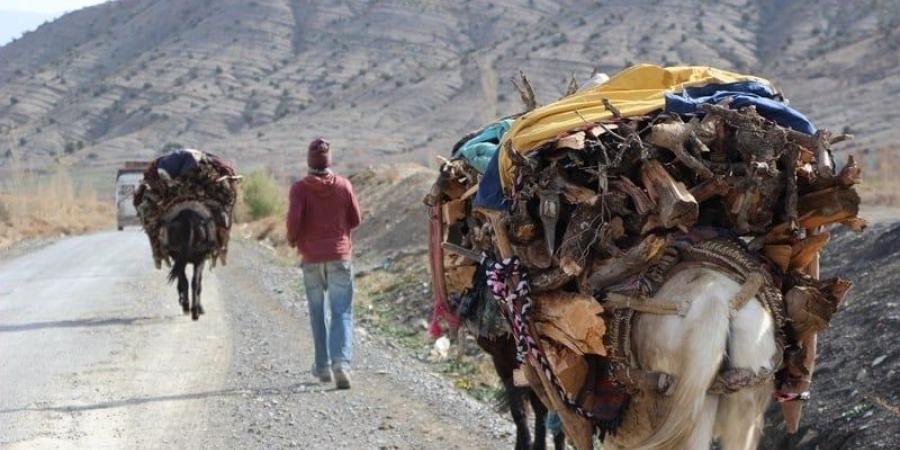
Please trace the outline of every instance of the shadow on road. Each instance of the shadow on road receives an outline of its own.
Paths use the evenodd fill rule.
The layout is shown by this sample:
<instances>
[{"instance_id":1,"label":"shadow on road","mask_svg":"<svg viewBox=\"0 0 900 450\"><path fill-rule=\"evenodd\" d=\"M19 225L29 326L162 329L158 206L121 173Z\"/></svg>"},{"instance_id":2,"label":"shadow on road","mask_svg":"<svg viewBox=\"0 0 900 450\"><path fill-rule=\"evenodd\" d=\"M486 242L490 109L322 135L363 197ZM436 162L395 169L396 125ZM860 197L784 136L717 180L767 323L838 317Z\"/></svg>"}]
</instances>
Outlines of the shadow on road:
<instances>
[{"instance_id":1,"label":"shadow on road","mask_svg":"<svg viewBox=\"0 0 900 450\"><path fill-rule=\"evenodd\" d=\"M11 325L0 325L0 333L27 331L52 328L67 328L90 327L125 325L130 325L141 322L147 322L152 321L156 322L163 321L177 317L178 316L171 316L169 317L144 317L97 319L97 318L74 320L50 321Z\"/></svg>"},{"instance_id":2,"label":"shadow on road","mask_svg":"<svg viewBox=\"0 0 900 450\"><path fill-rule=\"evenodd\" d=\"M284 394L305 394L328 390L326 389L310 389L319 386L328 386L313 382L303 382L279 387L249 388L237 388L217 390L195 393L179 394L118 400L85 405L10 408L0 410L0 414L10 414L27 411L46 412L61 412L65 413L89 411L131 406L168 401L196 400L214 397L225 397L242 395L269 396Z\"/></svg>"}]
</instances>

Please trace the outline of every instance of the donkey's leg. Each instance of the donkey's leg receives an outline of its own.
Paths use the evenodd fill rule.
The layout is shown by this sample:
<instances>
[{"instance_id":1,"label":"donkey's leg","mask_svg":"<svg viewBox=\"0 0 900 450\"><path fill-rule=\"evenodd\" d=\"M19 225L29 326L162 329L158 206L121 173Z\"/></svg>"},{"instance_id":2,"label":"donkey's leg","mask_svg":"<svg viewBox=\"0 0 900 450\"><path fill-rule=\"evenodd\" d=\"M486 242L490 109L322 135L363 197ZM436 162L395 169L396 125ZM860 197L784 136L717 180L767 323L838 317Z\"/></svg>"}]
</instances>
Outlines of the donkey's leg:
<instances>
[{"instance_id":1,"label":"donkey's leg","mask_svg":"<svg viewBox=\"0 0 900 450\"><path fill-rule=\"evenodd\" d=\"M196 273L194 274L197 280L196 287L196 299L198 309L198 313L201 315L205 314L205 311L202 305L201 299L202 295L203 271L205 267L205 259L199 266L195 266Z\"/></svg>"},{"instance_id":2,"label":"donkey's leg","mask_svg":"<svg viewBox=\"0 0 900 450\"><path fill-rule=\"evenodd\" d=\"M527 412L525 405L525 400L528 390L514 386L514 382L512 377L501 380L503 383L509 398L510 411L517 430L516 446L516 450L529 450L532 444L528 421Z\"/></svg>"},{"instance_id":3,"label":"donkey's leg","mask_svg":"<svg viewBox=\"0 0 900 450\"><path fill-rule=\"evenodd\" d=\"M528 394L534 415L534 439L532 447L533 450L546 450L546 429L547 408L533 391L529 391Z\"/></svg>"},{"instance_id":4,"label":"donkey's leg","mask_svg":"<svg viewBox=\"0 0 900 450\"><path fill-rule=\"evenodd\" d=\"M553 437L554 446L555 450L566 450L566 445L565 432L561 429L555 433Z\"/></svg>"},{"instance_id":5,"label":"donkey's leg","mask_svg":"<svg viewBox=\"0 0 900 450\"><path fill-rule=\"evenodd\" d=\"M176 262L176 268L180 269L177 274L178 278L178 282L179 302L182 307L183 313L186 314L189 312L189 282L186 273L187 265L178 265Z\"/></svg>"},{"instance_id":6,"label":"donkey's leg","mask_svg":"<svg viewBox=\"0 0 900 450\"><path fill-rule=\"evenodd\" d=\"M515 359L516 349L511 335L502 338L490 339L478 337L477 341L479 346L491 356L497 374L503 384L511 415L516 427L516 450L528 450L531 446L531 440L524 400L527 390L515 387L513 376L515 365Z\"/></svg>"},{"instance_id":7,"label":"donkey's leg","mask_svg":"<svg viewBox=\"0 0 900 450\"><path fill-rule=\"evenodd\" d=\"M720 438L722 450L748 450L756 448L762 431L764 416L773 388L770 381L753 386L746 387L721 399L716 420L716 433ZM750 369L756 372L773 370L772 363L777 351L774 333L774 323L770 316L762 307L758 301L752 300L737 313L731 323L730 338L728 348L728 367L740 369Z\"/></svg>"},{"instance_id":8,"label":"donkey's leg","mask_svg":"<svg viewBox=\"0 0 900 450\"><path fill-rule=\"evenodd\" d=\"M192 276L192 306L191 308L192 320L198 320L202 308L200 304L200 298L202 278L202 273L204 265L203 260L201 262L194 264L194 270Z\"/></svg>"}]
</instances>

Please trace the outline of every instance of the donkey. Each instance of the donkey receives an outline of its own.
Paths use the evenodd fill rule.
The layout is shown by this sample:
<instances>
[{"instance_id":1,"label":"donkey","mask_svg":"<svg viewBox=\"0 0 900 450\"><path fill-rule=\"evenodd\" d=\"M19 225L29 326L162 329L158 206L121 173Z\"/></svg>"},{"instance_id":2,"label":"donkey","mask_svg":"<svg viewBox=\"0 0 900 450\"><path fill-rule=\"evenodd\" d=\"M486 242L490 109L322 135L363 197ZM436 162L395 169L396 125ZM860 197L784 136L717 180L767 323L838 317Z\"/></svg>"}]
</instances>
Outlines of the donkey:
<instances>
[{"instance_id":1,"label":"donkey","mask_svg":"<svg viewBox=\"0 0 900 450\"><path fill-rule=\"evenodd\" d=\"M750 450L756 448L762 432L764 413L775 388L771 381L748 386L727 395L715 395L707 392L723 366L730 369L747 370L757 375L772 374L780 360L773 319L756 296L736 310L730 302L742 286L716 267L676 266L671 275L652 299L656 302L688 298L691 304L686 316L637 313L632 328L632 346L637 364L643 369L673 374L677 380L673 394L665 395L654 392L640 392L633 398L620 429L605 440L604 449L709 449L714 439L718 439L721 450Z\"/></svg>"},{"instance_id":2,"label":"donkey","mask_svg":"<svg viewBox=\"0 0 900 450\"><path fill-rule=\"evenodd\" d=\"M492 337L479 336L476 341L480 348L490 355L496 372L504 387L504 392L501 398L501 405L508 405L516 428L516 450L544 450L546 445L546 418L549 411L532 389L527 386L515 386L513 374L516 364L515 358L516 350L512 335L507 333ZM554 434L553 442L556 450L565 450L565 434L561 429ZM532 442L528 424L526 400L529 402L534 413L534 441Z\"/></svg>"},{"instance_id":3,"label":"donkey","mask_svg":"<svg viewBox=\"0 0 900 450\"><path fill-rule=\"evenodd\" d=\"M163 241L168 253L173 259L174 263L169 274L169 282L178 281L179 302L185 314L190 312L194 321L198 320L200 314L205 314L201 303L202 277L206 259L217 247L217 236L212 216L208 208L198 202L187 202L174 207L164 218L164 237ZM187 264L193 264L193 272L190 287L186 274ZM191 302L189 305L189 286L191 297Z\"/></svg>"}]
</instances>

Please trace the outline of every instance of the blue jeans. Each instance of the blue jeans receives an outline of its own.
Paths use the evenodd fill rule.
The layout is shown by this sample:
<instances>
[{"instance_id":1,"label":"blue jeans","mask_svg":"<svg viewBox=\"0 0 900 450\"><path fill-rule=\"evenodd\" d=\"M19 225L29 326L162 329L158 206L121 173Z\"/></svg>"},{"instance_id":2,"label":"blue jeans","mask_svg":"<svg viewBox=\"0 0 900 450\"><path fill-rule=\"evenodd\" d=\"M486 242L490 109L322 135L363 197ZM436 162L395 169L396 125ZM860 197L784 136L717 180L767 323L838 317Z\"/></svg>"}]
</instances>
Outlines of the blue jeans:
<instances>
[{"instance_id":1,"label":"blue jeans","mask_svg":"<svg viewBox=\"0 0 900 450\"><path fill-rule=\"evenodd\" d=\"M349 367L352 355L352 304L354 287L352 265L350 261L332 261L324 263L306 263L302 264L306 294L309 307L309 314L315 346L315 365L319 370L331 366ZM330 308L330 326L326 326L325 307L326 291Z\"/></svg>"}]
</instances>

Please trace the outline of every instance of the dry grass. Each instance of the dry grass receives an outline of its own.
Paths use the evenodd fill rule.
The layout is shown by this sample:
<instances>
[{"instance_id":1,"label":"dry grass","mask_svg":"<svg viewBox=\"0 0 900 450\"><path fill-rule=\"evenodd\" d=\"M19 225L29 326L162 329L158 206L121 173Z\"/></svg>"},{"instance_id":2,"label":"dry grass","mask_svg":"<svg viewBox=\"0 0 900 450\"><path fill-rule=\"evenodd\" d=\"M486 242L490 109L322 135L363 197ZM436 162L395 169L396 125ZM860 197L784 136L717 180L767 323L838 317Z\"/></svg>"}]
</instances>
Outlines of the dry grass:
<instances>
[{"instance_id":1,"label":"dry grass","mask_svg":"<svg viewBox=\"0 0 900 450\"><path fill-rule=\"evenodd\" d=\"M111 202L101 202L94 190L79 185L65 170L59 170L52 175L43 176L21 171L12 176L0 186L0 248L4 248L15 242L25 239L85 233L113 226L115 219L115 209Z\"/></svg>"},{"instance_id":2,"label":"dry grass","mask_svg":"<svg viewBox=\"0 0 900 450\"><path fill-rule=\"evenodd\" d=\"M894 148L882 148L874 150L870 150L856 157L863 170L863 181L857 188L864 204L882 206L900 207L900 149Z\"/></svg>"}]
</instances>

